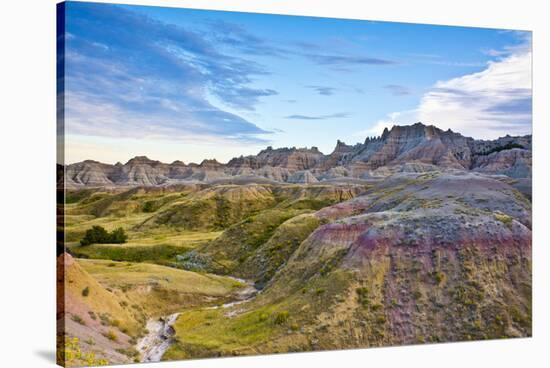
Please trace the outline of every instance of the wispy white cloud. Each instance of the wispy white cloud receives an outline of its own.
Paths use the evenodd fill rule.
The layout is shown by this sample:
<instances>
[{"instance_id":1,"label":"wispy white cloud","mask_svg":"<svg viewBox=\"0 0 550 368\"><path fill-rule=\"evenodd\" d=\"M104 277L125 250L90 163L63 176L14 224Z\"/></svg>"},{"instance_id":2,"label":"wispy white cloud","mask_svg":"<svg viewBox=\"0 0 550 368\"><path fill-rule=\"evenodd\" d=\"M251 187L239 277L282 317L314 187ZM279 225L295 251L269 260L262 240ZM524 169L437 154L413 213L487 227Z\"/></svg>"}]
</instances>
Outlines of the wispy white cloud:
<instances>
[{"instance_id":1,"label":"wispy white cloud","mask_svg":"<svg viewBox=\"0 0 550 368\"><path fill-rule=\"evenodd\" d=\"M519 42L515 44L510 45L506 45L499 49L483 49L482 52L489 56L496 57L504 57L516 54L522 54L531 51L531 38L532 40L531 32L520 31L510 30L504 30L499 33L507 33L512 34L516 37Z\"/></svg>"},{"instance_id":2,"label":"wispy white cloud","mask_svg":"<svg viewBox=\"0 0 550 368\"><path fill-rule=\"evenodd\" d=\"M341 112L340 113L336 113L327 115L305 115L297 114L286 116L285 119L300 120L319 120L336 119L345 118L349 117L350 113Z\"/></svg>"},{"instance_id":3,"label":"wispy white cloud","mask_svg":"<svg viewBox=\"0 0 550 368\"><path fill-rule=\"evenodd\" d=\"M271 133L242 117L243 112L253 112L261 98L277 95L277 90L253 87L254 78L269 73L263 66L235 52L229 53L225 49L242 50L248 44L267 53L266 46L258 39L237 28L213 33L225 36L221 41L209 33L157 21L150 17L115 5L84 3L71 3L67 7L69 21L65 58L65 113L67 133L77 135L142 139L160 138L187 142L199 139L231 140L245 143L266 144ZM215 105L209 96L214 96L220 103ZM236 112L228 112L227 107L233 108Z\"/></svg>"},{"instance_id":4,"label":"wispy white cloud","mask_svg":"<svg viewBox=\"0 0 550 368\"><path fill-rule=\"evenodd\" d=\"M390 113L387 117L376 122L373 127L360 133L368 135L379 135L385 127L390 127L396 124L410 124L419 121L437 126L443 129L450 129L475 138L492 139L508 134L515 135L531 134L532 129L531 124L532 120L531 105L532 98L531 75L531 55L530 40L526 39L522 44L500 50L502 54L498 59L488 62L486 68L482 71L443 81L439 81L426 93L422 97L418 107L412 110Z\"/></svg>"}]
</instances>

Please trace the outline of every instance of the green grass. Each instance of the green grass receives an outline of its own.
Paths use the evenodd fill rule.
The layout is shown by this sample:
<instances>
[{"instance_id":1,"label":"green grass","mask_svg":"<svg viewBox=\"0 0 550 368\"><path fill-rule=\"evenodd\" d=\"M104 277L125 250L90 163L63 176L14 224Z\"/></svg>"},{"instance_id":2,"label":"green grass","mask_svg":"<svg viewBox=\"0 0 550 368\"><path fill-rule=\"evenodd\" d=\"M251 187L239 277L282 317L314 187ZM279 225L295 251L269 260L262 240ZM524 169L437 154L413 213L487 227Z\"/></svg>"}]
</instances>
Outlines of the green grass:
<instances>
[{"instance_id":1,"label":"green grass","mask_svg":"<svg viewBox=\"0 0 550 368\"><path fill-rule=\"evenodd\" d=\"M65 203L67 204L71 204L80 202L91 197L97 190L98 189L83 189L79 190L67 190L65 194Z\"/></svg>"},{"instance_id":2,"label":"green grass","mask_svg":"<svg viewBox=\"0 0 550 368\"><path fill-rule=\"evenodd\" d=\"M75 257L95 259L108 259L117 261L140 262L151 262L167 265L174 264L176 256L218 237L221 232L211 231L185 231L181 228L157 224L153 226L141 226L150 218L173 202L184 201L188 193L184 192L168 193L144 193L137 189L132 189L121 193L93 192L87 190L71 192L71 204L66 206L66 221L65 236L69 250ZM78 243L83 237L87 229L97 225L104 227L108 232L120 227L125 230L129 237L128 242L122 245L96 244L81 248Z\"/></svg>"},{"instance_id":3,"label":"green grass","mask_svg":"<svg viewBox=\"0 0 550 368\"><path fill-rule=\"evenodd\" d=\"M238 266L238 274L246 278L254 279L258 285L262 285L268 282L274 275L279 268L285 263L304 240L318 227L320 223L318 218L312 214L301 214L283 222L273 233L268 240L255 249L253 254L248 256L245 261Z\"/></svg>"},{"instance_id":4,"label":"green grass","mask_svg":"<svg viewBox=\"0 0 550 368\"><path fill-rule=\"evenodd\" d=\"M313 186L306 189L299 185L285 187L220 185L201 189L184 188L175 192L152 190L137 188L121 191L76 190L69 193L70 201L65 207L65 239L72 254L84 258L137 262L153 262L166 265L173 264L176 256L198 247L206 248L206 254L215 256L218 265L213 269L218 272L226 272L243 263L274 235L279 225L293 217L354 196L350 191L339 191L330 186ZM128 235L128 241L123 245L92 245L87 250L78 246L86 231L93 226L103 226L108 232L121 227ZM303 237L298 234L269 245L271 255L278 267L296 247ZM222 234L222 229L226 229L219 241L214 240ZM265 273L264 278L273 274L271 270ZM286 230L295 233L290 224ZM205 247L206 242L212 243Z\"/></svg>"},{"instance_id":5,"label":"green grass","mask_svg":"<svg viewBox=\"0 0 550 368\"><path fill-rule=\"evenodd\" d=\"M77 315L72 315L71 318L73 321L77 323L82 325L86 325L85 321L79 316Z\"/></svg>"},{"instance_id":6,"label":"green grass","mask_svg":"<svg viewBox=\"0 0 550 368\"><path fill-rule=\"evenodd\" d=\"M210 187L196 193L192 193L184 199L172 204L164 210L160 212L146 225L150 227L161 224L188 230L195 230L210 231L223 229L257 212L273 207L276 203L271 191L261 186L251 186L219 185L221 186Z\"/></svg>"},{"instance_id":7,"label":"green grass","mask_svg":"<svg viewBox=\"0 0 550 368\"><path fill-rule=\"evenodd\" d=\"M67 242L79 242L85 234L86 230L95 225L102 226L108 231L112 231L121 226L130 236L130 241L140 236L140 232L136 232L135 227L147 219L151 214L147 214L139 213L121 217L113 216L112 215L98 218L86 213L76 214L72 214L68 210L69 214L65 216L66 221L65 236Z\"/></svg>"},{"instance_id":8,"label":"green grass","mask_svg":"<svg viewBox=\"0 0 550 368\"><path fill-rule=\"evenodd\" d=\"M442 272L438 271L434 273L434 279L437 285L441 285L446 279L446 275Z\"/></svg>"},{"instance_id":9,"label":"green grass","mask_svg":"<svg viewBox=\"0 0 550 368\"><path fill-rule=\"evenodd\" d=\"M511 227L513 220L513 218L503 213L497 212L494 214L495 219L501 222L509 227Z\"/></svg>"},{"instance_id":10,"label":"green grass","mask_svg":"<svg viewBox=\"0 0 550 368\"><path fill-rule=\"evenodd\" d=\"M279 207L298 210L310 209L311 210L319 210L330 205L337 203L338 201L332 198L319 199L315 198L300 198L302 199L295 200L288 203L282 203Z\"/></svg>"},{"instance_id":11,"label":"green grass","mask_svg":"<svg viewBox=\"0 0 550 368\"><path fill-rule=\"evenodd\" d=\"M100 259L107 259L117 261L140 262L150 262L167 265L174 263L177 255L184 253L202 244L219 236L221 232L179 232L172 229L162 228L142 233L130 232L131 239L126 244L94 244L86 246L82 246L76 243L70 243L68 246L70 253L79 258Z\"/></svg>"},{"instance_id":12,"label":"green grass","mask_svg":"<svg viewBox=\"0 0 550 368\"><path fill-rule=\"evenodd\" d=\"M172 288L176 291L182 293L200 293L214 295L223 295L243 285L239 282L227 277L207 274L202 274L151 264L141 263L114 262L102 260L90 260L82 259L78 261L82 268L102 283L112 287L119 287L125 284L140 284L152 282Z\"/></svg>"},{"instance_id":13,"label":"green grass","mask_svg":"<svg viewBox=\"0 0 550 368\"><path fill-rule=\"evenodd\" d=\"M185 307L191 307L199 305L209 305L226 301L244 285L230 278L208 274L202 274L153 264L143 263L113 262L114 261L81 259L77 261L84 270L106 288L113 291L114 295L123 295L124 299L118 303L128 310L133 310L132 305L137 305L139 309L143 309L154 315L161 315L178 311ZM112 318L108 324L113 325L112 321L121 318Z\"/></svg>"},{"instance_id":14,"label":"green grass","mask_svg":"<svg viewBox=\"0 0 550 368\"><path fill-rule=\"evenodd\" d=\"M318 323L317 316L331 308L341 293L345 292L351 279L347 272L335 272L325 277L314 277L301 285L312 291L302 293L300 289L287 290L283 295L270 290L260 295L253 301L246 305L245 311L230 318L226 317L227 309L198 309L182 313L175 324L177 343L170 348L162 360L184 359L191 357L200 357L251 354L260 351L289 351L291 346L306 344L307 340L299 328L303 326L313 326ZM320 289L324 290L321 295L314 291Z\"/></svg>"},{"instance_id":15,"label":"green grass","mask_svg":"<svg viewBox=\"0 0 550 368\"><path fill-rule=\"evenodd\" d=\"M206 255L210 258L215 259L217 263L210 265L213 270L225 273L234 271L241 264L251 257L260 246L268 241L274 234L279 226L289 219L305 212L304 210L280 209L271 209L262 212L257 215L251 216L240 222L230 227L214 240L201 247L197 248L197 252Z\"/></svg>"},{"instance_id":16,"label":"green grass","mask_svg":"<svg viewBox=\"0 0 550 368\"><path fill-rule=\"evenodd\" d=\"M518 331L522 336L530 334L531 322L530 295L530 261L501 247L492 254L469 252L477 246L439 247L436 254L422 253L411 247L390 247L382 249L364 249L368 254L361 260L360 242L350 243L340 236L307 238L325 221L318 219L315 210L352 197L352 192L324 185L244 186L201 186L184 193L138 190L123 193L101 192L73 194L66 219L71 252L84 258L77 261L87 275L68 284L68 292L91 306L78 315L103 323L102 331L113 330L121 341L126 330L135 341L147 319L182 311L175 325L177 341L164 356L164 360L217 356L298 351L420 342L450 341L461 339L503 337ZM417 180L371 193L373 210L384 210L393 203L404 203L410 209L432 210L451 203L457 215L489 216L489 220L511 225L509 216L482 210L466 213L458 199L430 200L418 199L404 191L409 184L421 189L434 174L425 174ZM128 244L80 247L75 243L84 230L98 224L109 230L122 226L129 235ZM233 300L244 285L228 277L216 276L202 271L214 271L254 280L259 287L266 287L253 300L228 308L209 309ZM392 329L396 316L405 316L412 329L410 336L399 336L400 329ZM163 265L181 265L186 260L210 264L211 268L198 268L193 272ZM374 222L370 227L376 231L378 223ZM89 294L86 298L81 292L86 288Z\"/></svg>"},{"instance_id":17,"label":"green grass","mask_svg":"<svg viewBox=\"0 0 550 368\"><path fill-rule=\"evenodd\" d=\"M224 310L220 309L214 310L208 310L200 309L183 313L178 319L175 325L177 343L170 348L166 353L162 360L170 360L177 359L183 356L203 357L220 355L232 355L236 352L244 349L245 351L250 347L267 340L283 331L284 326L274 323L277 313L277 306L266 306L232 319L224 317Z\"/></svg>"},{"instance_id":18,"label":"green grass","mask_svg":"<svg viewBox=\"0 0 550 368\"><path fill-rule=\"evenodd\" d=\"M118 340L118 336L117 335L113 330L110 330L105 333L104 334L105 337L112 341L116 341Z\"/></svg>"},{"instance_id":19,"label":"green grass","mask_svg":"<svg viewBox=\"0 0 550 368\"><path fill-rule=\"evenodd\" d=\"M176 256L190 249L179 246L165 245L141 246L112 245L108 244L96 244L87 246L72 246L69 248L72 255L79 258L98 259L133 262L151 262L161 264L170 264L174 262Z\"/></svg>"}]
</instances>

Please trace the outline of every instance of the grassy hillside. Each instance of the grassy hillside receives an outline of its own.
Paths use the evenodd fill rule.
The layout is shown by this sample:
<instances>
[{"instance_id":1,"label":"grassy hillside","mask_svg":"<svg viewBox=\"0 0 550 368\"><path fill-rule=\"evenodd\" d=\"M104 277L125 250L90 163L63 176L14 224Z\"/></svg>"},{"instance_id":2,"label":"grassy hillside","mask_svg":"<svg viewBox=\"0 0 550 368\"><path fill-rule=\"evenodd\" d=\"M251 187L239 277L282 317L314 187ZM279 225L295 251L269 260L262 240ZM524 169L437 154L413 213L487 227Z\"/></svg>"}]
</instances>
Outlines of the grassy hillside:
<instances>
[{"instance_id":1,"label":"grassy hillside","mask_svg":"<svg viewBox=\"0 0 550 368\"><path fill-rule=\"evenodd\" d=\"M274 253L285 258L274 272L266 271L268 282L262 282L263 292L247 303L221 310L200 309L183 313L175 325L178 341L166 355L165 360L186 357L230 355L330 349L529 336L531 332L531 285L530 204L512 188L495 180L477 176L448 177L437 174L398 177L380 184L361 197L287 220L277 227L233 272L257 276L255 271L276 260L268 255ZM233 254L223 248L241 249L254 238L242 223L243 231L230 228L216 240L196 250L206 251L217 244L222 256L238 261L240 252ZM299 239L297 247L288 247L288 254L279 245L294 237ZM296 234L285 226L297 226ZM233 230L238 241L231 242Z\"/></svg>"},{"instance_id":2,"label":"grassy hillside","mask_svg":"<svg viewBox=\"0 0 550 368\"><path fill-rule=\"evenodd\" d=\"M63 306L65 314L59 317L64 319L66 339L66 346L62 349L69 365L74 366L90 364L130 362L140 358L134 347L138 339L147 333L145 326L147 320L185 309L220 304L231 300L245 285L233 279L214 275L196 273L152 264L120 262L97 260L74 259L69 255L64 255L65 259L65 302Z\"/></svg>"},{"instance_id":3,"label":"grassy hillside","mask_svg":"<svg viewBox=\"0 0 550 368\"><path fill-rule=\"evenodd\" d=\"M228 273L245 261L257 248L271 237L279 225L293 217L316 210L332 204L352 198L366 189L362 186L352 185L317 185L313 186L287 185L282 186L249 184L245 185L193 185L159 189L145 188L122 189L109 191L94 189L73 190L68 193L65 217L65 239L69 250L75 257L135 262L146 262L172 266L176 265L177 257L197 248L201 249L200 254L217 260L206 268L211 271ZM97 224L110 231L120 227L125 230L129 238L127 243L121 245L97 244L80 247L79 242L86 231ZM240 243L243 239L248 242L245 248L239 249L231 244ZM279 247L287 247L289 239L281 239ZM300 237L291 239L295 243Z\"/></svg>"},{"instance_id":4,"label":"grassy hillside","mask_svg":"<svg viewBox=\"0 0 550 368\"><path fill-rule=\"evenodd\" d=\"M78 261L82 268L102 285L109 289L116 295L123 295L131 305L137 305L150 317L166 315L182 309L199 305L212 305L222 303L240 288L245 287L242 283L226 277L207 274L202 274L153 264L141 263L115 262L103 260L88 260L82 259Z\"/></svg>"},{"instance_id":5,"label":"grassy hillside","mask_svg":"<svg viewBox=\"0 0 550 368\"><path fill-rule=\"evenodd\" d=\"M512 182L469 172L435 172L399 173L367 185L323 184L306 185L244 184L207 184L151 189L88 190L71 192L66 216L68 249L78 260L78 284L71 299L88 301L76 292L94 281L94 301L109 300L100 312L105 321L115 320L122 345L109 356L110 363L135 358L130 349L143 332L144 321L180 312L174 326L175 340L162 359L174 359L347 348L531 336L531 202ZM126 244L97 244L81 247L77 240L93 225L103 225L108 231L122 226L130 237ZM228 276L243 278L262 291L253 296L248 286ZM101 306L87 303L85 311L94 311Z\"/></svg>"},{"instance_id":6,"label":"grassy hillside","mask_svg":"<svg viewBox=\"0 0 550 368\"><path fill-rule=\"evenodd\" d=\"M190 195L183 200L173 204L144 223L143 227L149 227L164 224L188 230L217 230L222 229L259 211L272 207L275 203L275 199L269 187L253 185L249 186L222 185L220 186L210 187Z\"/></svg>"},{"instance_id":7,"label":"grassy hillside","mask_svg":"<svg viewBox=\"0 0 550 368\"><path fill-rule=\"evenodd\" d=\"M74 256L82 258L101 259L105 259L117 261L140 262L147 262L167 265L171 265L175 260L177 255L184 253L202 244L219 236L221 232L180 232L172 230L166 230L164 234L161 229L157 229L156 235L152 235L135 232L130 232L130 238L128 242L124 244L94 244L86 246L81 246L77 243L69 244L69 250Z\"/></svg>"},{"instance_id":8,"label":"grassy hillside","mask_svg":"<svg viewBox=\"0 0 550 368\"><path fill-rule=\"evenodd\" d=\"M175 325L177 341L162 359L167 360L195 357L210 357L313 350L317 348L316 332L319 327L317 315L332 309L336 303L344 297L353 277L349 272L338 271L324 277L308 280L299 288L289 291L283 295L267 294L260 294L252 301L227 309L208 310L200 309L183 312Z\"/></svg>"}]
</instances>

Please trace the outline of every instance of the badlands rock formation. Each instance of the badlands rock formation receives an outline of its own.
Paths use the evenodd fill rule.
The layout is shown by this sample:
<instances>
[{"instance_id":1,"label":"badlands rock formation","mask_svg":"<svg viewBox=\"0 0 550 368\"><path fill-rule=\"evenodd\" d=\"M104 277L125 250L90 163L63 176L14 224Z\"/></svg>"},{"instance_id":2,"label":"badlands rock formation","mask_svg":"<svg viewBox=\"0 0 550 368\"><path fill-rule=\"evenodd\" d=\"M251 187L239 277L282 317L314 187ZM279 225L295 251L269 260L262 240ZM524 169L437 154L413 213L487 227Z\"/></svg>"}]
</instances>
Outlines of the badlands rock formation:
<instances>
[{"instance_id":1,"label":"badlands rock formation","mask_svg":"<svg viewBox=\"0 0 550 368\"><path fill-rule=\"evenodd\" d=\"M178 183L201 182L208 183L238 177L245 177L252 181L263 178L282 183L314 183L318 181L341 179L367 179L385 177L396 172L419 172L435 170L450 170L473 171L494 175L504 175L515 178L530 178L532 157L531 148L531 136L517 137L506 136L492 141L476 140L448 130L444 131L434 126L418 123L408 126L394 126L391 130L385 129L380 137L368 138L364 142L352 146L338 141L333 152L325 156L316 148L267 148L256 155L233 158L226 165L215 160L205 160L199 164L178 161L168 164L138 156L123 164L110 165L90 160L68 165L65 169L65 182L68 187L129 186L157 186Z\"/></svg>"}]
</instances>

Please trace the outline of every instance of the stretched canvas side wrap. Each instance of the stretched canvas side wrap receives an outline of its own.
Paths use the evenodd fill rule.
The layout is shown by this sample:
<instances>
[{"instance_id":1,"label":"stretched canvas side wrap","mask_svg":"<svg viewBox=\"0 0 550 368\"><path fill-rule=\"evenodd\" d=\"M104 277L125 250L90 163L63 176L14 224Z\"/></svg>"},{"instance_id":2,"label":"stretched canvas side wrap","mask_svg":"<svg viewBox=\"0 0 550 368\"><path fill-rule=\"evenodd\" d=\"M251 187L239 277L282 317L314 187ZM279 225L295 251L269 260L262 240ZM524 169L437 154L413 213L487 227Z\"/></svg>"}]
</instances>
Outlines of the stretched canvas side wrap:
<instances>
[{"instance_id":1,"label":"stretched canvas side wrap","mask_svg":"<svg viewBox=\"0 0 550 368\"><path fill-rule=\"evenodd\" d=\"M57 362L63 366L89 366L344 349L368 348L532 336L531 210L532 144L531 32L526 31L218 11L66 1L57 5L58 186L57 193Z\"/></svg>"}]
</instances>

